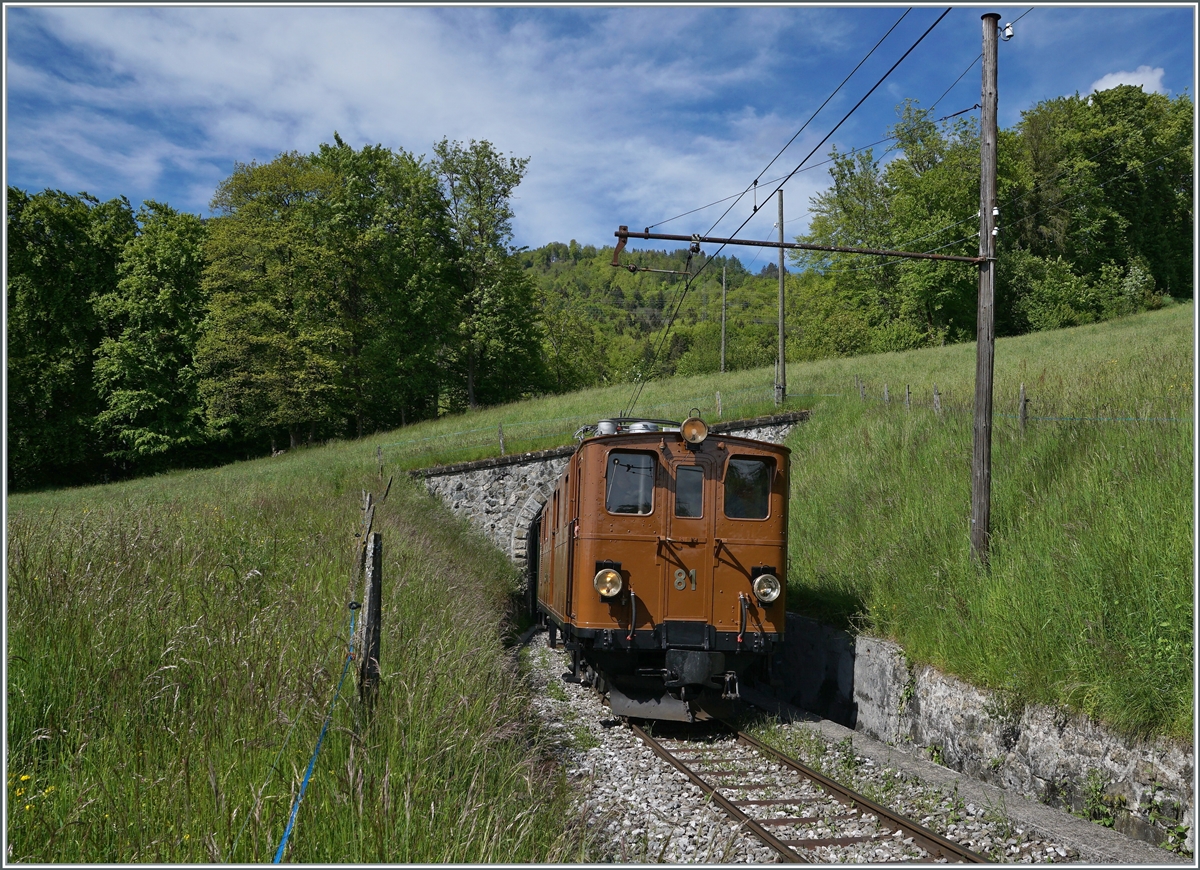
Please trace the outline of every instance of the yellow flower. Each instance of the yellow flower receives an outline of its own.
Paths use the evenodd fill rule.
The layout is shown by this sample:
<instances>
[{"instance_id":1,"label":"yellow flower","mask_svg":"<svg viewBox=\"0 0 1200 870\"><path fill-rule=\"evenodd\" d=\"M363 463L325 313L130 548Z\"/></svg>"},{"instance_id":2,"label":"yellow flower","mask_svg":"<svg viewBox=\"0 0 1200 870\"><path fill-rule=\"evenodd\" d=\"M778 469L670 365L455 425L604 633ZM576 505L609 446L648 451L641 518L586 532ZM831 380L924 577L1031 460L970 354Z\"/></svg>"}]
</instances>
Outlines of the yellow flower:
<instances>
[{"instance_id":1,"label":"yellow flower","mask_svg":"<svg viewBox=\"0 0 1200 870\"><path fill-rule=\"evenodd\" d=\"M27 780L31 779L31 775L25 774L20 777L20 780L24 782L25 781L29 781Z\"/></svg>"},{"instance_id":2,"label":"yellow flower","mask_svg":"<svg viewBox=\"0 0 1200 870\"><path fill-rule=\"evenodd\" d=\"M33 808L33 804L26 804L24 808L26 812L27 811L31 811Z\"/></svg>"},{"instance_id":3,"label":"yellow flower","mask_svg":"<svg viewBox=\"0 0 1200 870\"><path fill-rule=\"evenodd\" d=\"M48 795L53 792L57 788L52 785L46 788L43 792L44 795Z\"/></svg>"},{"instance_id":4,"label":"yellow flower","mask_svg":"<svg viewBox=\"0 0 1200 870\"><path fill-rule=\"evenodd\" d=\"M186 841L190 839L190 834L186 834L183 836L183 840Z\"/></svg>"},{"instance_id":5,"label":"yellow flower","mask_svg":"<svg viewBox=\"0 0 1200 870\"><path fill-rule=\"evenodd\" d=\"M15 796L19 797L21 796L25 793L25 789L23 788L18 788L15 792Z\"/></svg>"}]
</instances>

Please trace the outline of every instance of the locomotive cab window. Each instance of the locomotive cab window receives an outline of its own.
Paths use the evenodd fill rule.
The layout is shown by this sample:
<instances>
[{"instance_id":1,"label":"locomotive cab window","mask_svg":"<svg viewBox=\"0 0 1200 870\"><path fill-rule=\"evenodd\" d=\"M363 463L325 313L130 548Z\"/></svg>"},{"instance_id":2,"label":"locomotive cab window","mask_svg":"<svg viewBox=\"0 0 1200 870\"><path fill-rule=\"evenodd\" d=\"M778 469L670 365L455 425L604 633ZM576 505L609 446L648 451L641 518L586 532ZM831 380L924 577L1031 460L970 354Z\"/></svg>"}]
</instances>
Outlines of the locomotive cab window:
<instances>
[{"instance_id":1,"label":"locomotive cab window","mask_svg":"<svg viewBox=\"0 0 1200 870\"><path fill-rule=\"evenodd\" d=\"M726 471L724 485L724 509L726 517L742 519L764 519L768 517L770 495L774 464L772 460L746 457L736 457L729 460Z\"/></svg>"},{"instance_id":2,"label":"locomotive cab window","mask_svg":"<svg viewBox=\"0 0 1200 870\"><path fill-rule=\"evenodd\" d=\"M610 513L643 515L652 513L655 484L655 474L656 460L654 454L623 451L612 451L609 455L606 478L606 508Z\"/></svg>"},{"instance_id":3,"label":"locomotive cab window","mask_svg":"<svg viewBox=\"0 0 1200 870\"><path fill-rule=\"evenodd\" d=\"M679 466L676 471L675 516L682 518L698 518L703 516L702 503L703 495L704 471L702 467L696 466Z\"/></svg>"}]
</instances>

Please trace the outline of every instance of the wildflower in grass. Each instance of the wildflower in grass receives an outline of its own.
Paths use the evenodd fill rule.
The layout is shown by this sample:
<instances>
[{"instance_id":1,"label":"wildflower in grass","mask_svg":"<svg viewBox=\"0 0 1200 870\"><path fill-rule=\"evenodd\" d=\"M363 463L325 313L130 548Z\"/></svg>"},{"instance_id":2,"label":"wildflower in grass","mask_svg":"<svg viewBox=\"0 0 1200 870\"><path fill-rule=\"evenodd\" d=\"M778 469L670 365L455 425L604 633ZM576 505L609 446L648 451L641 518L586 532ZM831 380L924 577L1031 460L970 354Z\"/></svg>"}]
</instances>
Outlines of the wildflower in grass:
<instances>
[{"instance_id":1,"label":"wildflower in grass","mask_svg":"<svg viewBox=\"0 0 1200 870\"><path fill-rule=\"evenodd\" d=\"M31 779L31 775L27 774L20 776L20 779L22 782L27 781Z\"/></svg>"},{"instance_id":2,"label":"wildflower in grass","mask_svg":"<svg viewBox=\"0 0 1200 870\"><path fill-rule=\"evenodd\" d=\"M21 796L25 793L25 789L23 788L18 788L15 792L15 796L19 797Z\"/></svg>"},{"instance_id":3,"label":"wildflower in grass","mask_svg":"<svg viewBox=\"0 0 1200 870\"><path fill-rule=\"evenodd\" d=\"M43 790L43 795L49 795L57 789L52 785Z\"/></svg>"},{"instance_id":4,"label":"wildflower in grass","mask_svg":"<svg viewBox=\"0 0 1200 870\"><path fill-rule=\"evenodd\" d=\"M26 804L24 808L27 812L32 810L34 805L30 804Z\"/></svg>"}]
</instances>

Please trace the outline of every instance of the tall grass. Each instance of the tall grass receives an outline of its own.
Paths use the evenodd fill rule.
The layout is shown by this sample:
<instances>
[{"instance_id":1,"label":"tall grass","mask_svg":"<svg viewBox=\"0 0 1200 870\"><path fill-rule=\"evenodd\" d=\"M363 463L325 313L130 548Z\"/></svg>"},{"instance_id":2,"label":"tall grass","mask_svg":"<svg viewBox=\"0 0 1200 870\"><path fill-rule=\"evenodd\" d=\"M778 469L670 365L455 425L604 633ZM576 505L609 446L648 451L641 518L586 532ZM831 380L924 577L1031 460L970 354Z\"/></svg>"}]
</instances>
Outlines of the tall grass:
<instances>
[{"instance_id":1,"label":"tall grass","mask_svg":"<svg viewBox=\"0 0 1200 870\"><path fill-rule=\"evenodd\" d=\"M10 498L8 534L8 837L12 860L40 862L258 862L272 859L346 659L349 610L352 543L360 522L361 488L382 489L367 449L342 446L204 472L176 474L126 484ZM363 718L351 680L344 688L288 846L286 860L318 862L533 862L579 857L581 845L568 822L563 778L550 763L524 688L503 644L504 614L516 578L506 559L405 480L397 480L376 514L375 529L385 536L381 694L371 719Z\"/></svg>"},{"instance_id":2,"label":"tall grass","mask_svg":"<svg viewBox=\"0 0 1200 870\"><path fill-rule=\"evenodd\" d=\"M178 473L111 486L16 496L8 500L7 670L8 830L12 861L263 861L272 858L345 660L351 553L362 488L376 488L375 445L392 468L495 455L495 427L503 422L509 451L569 443L575 426L622 410L632 393L623 385L433 421L385 435L211 471ZM968 537L973 345L789 366L788 382L814 416L794 432L789 605L895 637L912 656L1024 700L1066 703L1132 732L1190 735L1192 726L1193 309L1190 304L1102 324L997 342L991 571L982 573L970 563ZM386 542L381 696L372 721L362 720L351 691L341 699L289 845L289 861L532 862L587 857L568 816L564 783L542 749L543 739L503 645L505 609L517 579L504 557L407 481L398 479L375 521ZM712 421L719 389L727 419L772 411L769 370L647 383L636 413L679 418L696 405ZM1019 382L1028 384L1035 418L1021 437L1013 416ZM928 407L934 382L944 397L941 416ZM900 401L907 383L917 400L909 412ZM870 399L858 399L853 377L865 379ZM879 401L886 381L893 402Z\"/></svg>"},{"instance_id":3,"label":"tall grass","mask_svg":"<svg viewBox=\"0 0 1200 870\"><path fill-rule=\"evenodd\" d=\"M1193 352L1192 305L1101 324L997 342L990 572L972 565L969 542L974 346L965 346L817 364L802 371L813 392L843 395L816 400L811 421L793 433L790 606L896 638L916 661L930 662L982 685L1007 691L1014 700L1066 704L1129 732L1190 736L1193 722ZM1020 382L1029 390L1031 419L1022 437L1015 414ZM906 383L920 402L908 412L902 402ZM862 402L850 379L862 377L870 397ZM943 396L941 416L931 409L934 382ZM888 382L891 404L881 402L883 382Z\"/></svg>"},{"instance_id":4,"label":"tall grass","mask_svg":"<svg viewBox=\"0 0 1200 870\"><path fill-rule=\"evenodd\" d=\"M405 470L499 456L499 434L502 427L507 454L550 448L573 443L573 436L580 426L620 414L633 401L638 385L620 384L563 395L542 397L428 421L368 439L371 444L381 446L385 459ZM721 392L721 418L725 420L747 418L776 412L771 372L760 369L646 382L631 413L636 416L683 421L694 407L710 422L717 420L716 392Z\"/></svg>"}]
</instances>

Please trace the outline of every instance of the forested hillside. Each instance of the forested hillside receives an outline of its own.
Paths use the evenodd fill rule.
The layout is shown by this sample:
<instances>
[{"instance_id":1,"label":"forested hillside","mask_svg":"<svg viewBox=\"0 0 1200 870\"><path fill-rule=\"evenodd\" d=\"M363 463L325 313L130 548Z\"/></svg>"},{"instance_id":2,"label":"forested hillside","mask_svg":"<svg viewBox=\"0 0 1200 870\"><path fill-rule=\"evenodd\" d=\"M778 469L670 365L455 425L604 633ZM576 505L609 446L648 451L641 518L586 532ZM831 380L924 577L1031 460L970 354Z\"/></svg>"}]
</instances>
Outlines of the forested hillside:
<instances>
[{"instance_id":1,"label":"forested hillside","mask_svg":"<svg viewBox=\"0 0 1200 870\"><path fill-rule=\"evenodd\" d=\"M209 220L148 201L135 214L124 198L101 203L85 194L8 190L8 487L89 482L180 465L206 464L334 437L353 437L467 407L503 402L544 388L541 336L533 308L533 287L512 259L510 196L524 174L527 159L502 156L489 142L439 142L430 160L380 146L351 148L336 135L313 154L286 153L265 164L239 164L215 191Z\"/></svg>"},{"instance_id":2,"label":"forested hillside","mask_svg":"<svg viewBox=\"0 0 1200 870\"><path fill-rule=\"evenodd\" d=\"M626 251L613 269L611 247L555 242L530 251L513 248L511 200L529 160L504 156L490 142L439 142L429 159L379 145L354 149L337 137L311 154L285 153L268 163L239 164L215 191L207 220L149 200L135 212L127 200L7 188L8 484L10 490L90 482L186 465L210 464L328 438L359 436L474 407L594 385L721 369L722 272L727 288L726 370L769 366L775 361L777 272L772 251L734 256L735 251ZM1103 92L1044 101L999 140L998 333L1008 335L1102 320L1192 296L1192 100L1122 86ZM807 243L976 254L979 135L974 121L935 122L924 109L905 104L886 152L831 152L831 186L812 200ZM787 359L797 361L954 343L974 337L976 270L969 265L808 253L792 257L786 281Z\"/></svg>"}]
</instances>

